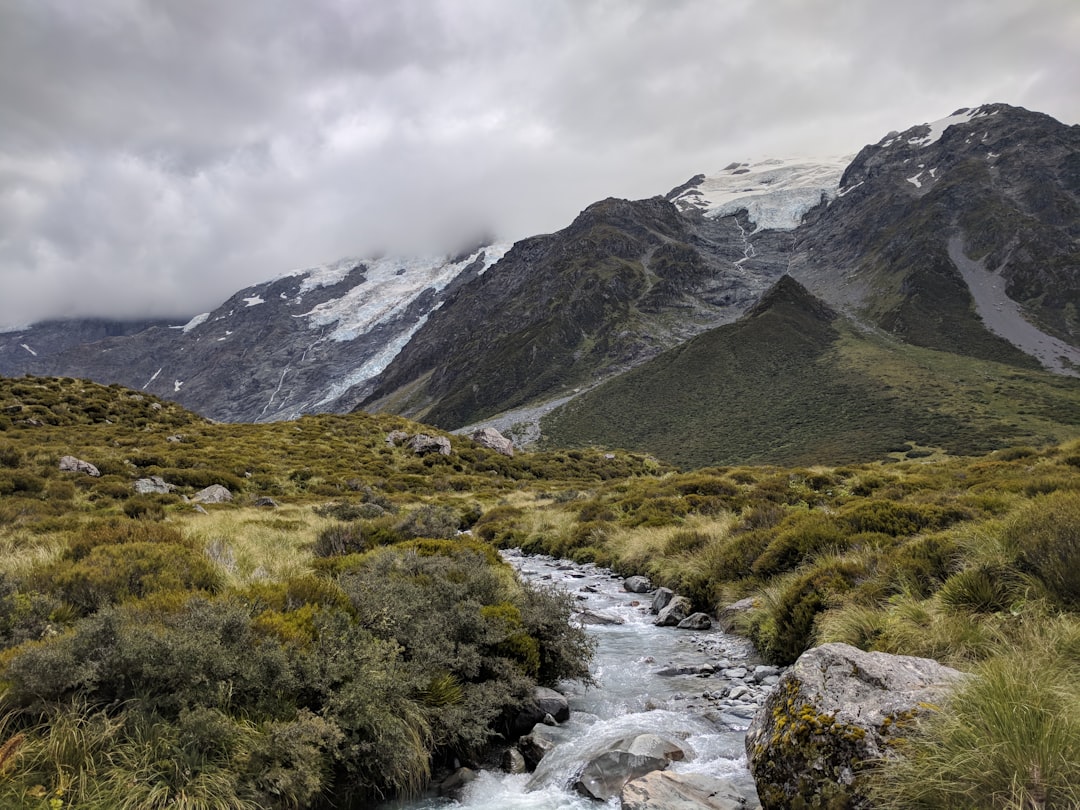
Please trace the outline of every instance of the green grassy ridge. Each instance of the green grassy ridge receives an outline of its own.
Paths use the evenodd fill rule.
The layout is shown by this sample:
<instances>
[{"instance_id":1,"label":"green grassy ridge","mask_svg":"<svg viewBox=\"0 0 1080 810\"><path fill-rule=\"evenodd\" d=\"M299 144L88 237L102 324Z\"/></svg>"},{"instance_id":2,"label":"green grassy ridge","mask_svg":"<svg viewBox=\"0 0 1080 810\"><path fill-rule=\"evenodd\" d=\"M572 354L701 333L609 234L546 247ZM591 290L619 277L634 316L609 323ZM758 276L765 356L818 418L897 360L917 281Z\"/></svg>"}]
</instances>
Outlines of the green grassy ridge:
<instances>
[{"instance_id":1,"label":"green grassy ridge","mask_svg":"<svg viewBox=\"0 0 1080 810\"><path fill-rule=\"evenodd\" d=\"M649 452L684 469L717 464L744 463L811 464L821 461L836 463L880 459L909 443L940 448L951 454L980 454L1011 443L1046 443L1080 436L1080 382L1042 372L923 348L859 330L844 319L824 314L818 301L789 278L740 322L714 329L569 402L541 421L548 446L620 446Z\"/></svg>"}]
</instances>

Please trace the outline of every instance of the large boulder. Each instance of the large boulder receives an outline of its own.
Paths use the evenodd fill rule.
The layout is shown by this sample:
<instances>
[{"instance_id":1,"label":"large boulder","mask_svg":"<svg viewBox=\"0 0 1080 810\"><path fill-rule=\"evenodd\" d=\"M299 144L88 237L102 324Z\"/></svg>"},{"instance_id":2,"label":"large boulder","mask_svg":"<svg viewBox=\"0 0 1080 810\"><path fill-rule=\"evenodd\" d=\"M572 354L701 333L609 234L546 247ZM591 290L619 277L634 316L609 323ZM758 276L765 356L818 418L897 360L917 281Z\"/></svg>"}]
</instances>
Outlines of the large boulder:
<instances>
[{"instance_id":1,"label":"large boulder","mask_svg":"<svg viewBox=\"0 0 1080 810\"><path fill-rule=\"evenodd\" d=\"M929 659L865 652L845 644L829 643L805 652L780 680L752 721L745 740L747 756L764 810L780 810L794 806L844 807L859 810L875 807L866 795L865 776L880 760L895 757L894 746L918 718L939 704L963 674Z\"/></svg>"},{"instance_id":2,"label":"large boulder","mask_svg":"<svg viewBox=\"0 0 1080 810\"><path fill-rule=\"evenodd\" d=\"M471 435L472 440L479 444L505 456L513 458L514 452L512 441L504 436L496 429L490 427L486 427L473 432Z\"/></svg>"},{"instance_id":3,"label":"large boulder","mask_svg":"<svg viewBox=\"0 0 1080 810\"><path fill-rule=\"evenodd\" d=\"M588 760L574 783L574 788L583 795L605 801L620 794L625 784L650 772L666 768L671 762L684 759L685 753L681 747L672 741L655 734L642 734L619 739Z\"/></svg>"},{"instance_id":4,"label":"large boulder","mask_svg":"<svg viewBox=\"0 0 1080 810\"><path fill-rule=\"evenodd\" d=\"M645 576L636 575L627 578L623 584L624 590L633 593L646 593L653 589L650 582Z\"/></svg>"},{"instance_id":5,"label":"large boulder","mask_svg":"<svg viewBox=\"0 0 1080 810\"><path fill-rule=\"evenodd\" d=\"M685 619L686 619L692 609L692 604L686 597L675 595L664 608L660 610L654 624L658 626L676 626Z\"/></svg>"},{"instance_id":6,"label":"large boulder","mask_svg":"<svg viewBox=\"0 0 1080 810\"><path fill-rule=\"evenodd\" d=\"M677 624L677 629L704 630L711 628L712 624L711 618L706 613L698 612L686 617Z\"/></svg>"},{"instance_id":7,"label":"large boulder","mask_svg":"<svg viewBox=\"0 0 1080 810\"><path fill-rule=\"evenodd\" d=\"M452 451L451 443L446 437L438 436L431 436L421 433L413 436L408 443L408 447L414 451L417 455L425 455L431 453L437 453L448 457Z\"/></svg>"},{"instance_id":8,"label":"large boulder","mask_svg":"<svg viewBox=\"0 0 1080 810\"><path fill-rule=\"evenodd\" d=\"M64 455L59 462L59 470L69 472L79 472L94 477L100 477L101 473L96 466L88 462L69 455Z\"/></svg>"},{"instance_id":9,"label":"large boulder","mask_svg":"<svg viewBox=\"0 0 1080 810\"><path fill-rule=\"evenodd\" d=\"M231 502L233 497L230 491L225 487L218 484L213 484L201 490L192 496L191 500L198 504L214 504Z\"/></svg>"},{"instance_id":10,"label":"large boulder","mask_svg":"<svg viewBox=\"0 0 1080 810\"><path fill-rule=\"evenodd\" d=\"M671 589L664 587L656 588L650 608L650 612L654 615L658 615L661 610L674 598L675 594Z\"/></svg>"},{"instance_id":11,"label":"large boulder","mask_svg":"<svg viewBox=\"0 0 1080 810\"><path fill-rule=\"evenodd\" d=\"M553 689L537 686L534 691L533 700L521 709L511 724L511 732L513 736L529 733L536 725L544 722L545 718L550 715L556 722L563 722L570 718L570 710L566 697Z\"/></svg>"},{"instance_id":12,"label":"large boulder","mask_svg":"<svg viewBox=\"0 0 1080 810\"><path fill-rule=\"evenodd\" d=\"M520 738L516 746L523 757L528 771L534 771L544 756L556 747L556 743L546 735L544 726L536 726L532 732Z\"/></svg>"},{"instance_id":13,"label":"large boulder","mask_svg":"<svg viewBox=\"0 0 1080 810\"><path fill-rule=\"evenodd\" d=\"M134 486L134 490L139 494L166 494L175 489L174 485L167 483L164 479L159 476L152 476L148 478L141 478L135 481Z\"/></svg>"},{"instance_id":14,"label":"large boulder","mask_svg":"<svg viewBox=\"0 0 1080 810\"><path fill-rule=\"evenodd\" d=\"M620 810L749 810L760 807L752 786L740 785L731 780L714 777L700 773L673 773L667 770L652 772L629 782L622 788Z\"/></svg>"}]
</instances>

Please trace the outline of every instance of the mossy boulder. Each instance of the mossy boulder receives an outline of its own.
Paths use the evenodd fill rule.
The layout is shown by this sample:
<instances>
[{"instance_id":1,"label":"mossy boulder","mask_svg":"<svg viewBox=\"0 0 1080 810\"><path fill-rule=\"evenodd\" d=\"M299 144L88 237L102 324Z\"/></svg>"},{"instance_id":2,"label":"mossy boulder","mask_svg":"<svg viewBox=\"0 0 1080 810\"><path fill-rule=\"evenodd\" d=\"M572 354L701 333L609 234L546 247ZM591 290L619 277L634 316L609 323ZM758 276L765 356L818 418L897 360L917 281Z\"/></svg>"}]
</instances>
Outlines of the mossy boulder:
<instances>
[{"instance_id":1,"label":"mossy boulder","mask_svg":"<svg viewBox=\"0 0 1080 810\"><path fill-rule=\"evenodd\" d=\"M764 810L799 808L839 808L863 810L873 807L866 793L866 774L877 762L895 756L895 746L919 716L936 709L963 674L929 659L865 652L845 644L829 643L805 652L780 680L753 721L746 737L747 757Z\"/></svg>"}]
</instances>

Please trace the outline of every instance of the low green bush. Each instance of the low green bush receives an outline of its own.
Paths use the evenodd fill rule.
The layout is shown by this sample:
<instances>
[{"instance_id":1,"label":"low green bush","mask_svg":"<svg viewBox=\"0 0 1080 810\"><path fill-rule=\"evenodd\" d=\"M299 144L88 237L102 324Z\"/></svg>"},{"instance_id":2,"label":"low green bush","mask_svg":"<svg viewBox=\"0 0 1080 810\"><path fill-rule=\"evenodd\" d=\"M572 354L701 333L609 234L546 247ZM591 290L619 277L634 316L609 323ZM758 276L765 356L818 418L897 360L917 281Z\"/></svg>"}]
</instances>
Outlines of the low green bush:
<instances>
[{"instance_id":1,"label":"low green bush","mask_svg":"<svg viewBox=\"0 0 1080 810\"><path fill-rule=\"evenodd\" d=\"M1080 492L1070 491L1056 493L1036 500L1029 506L1019 511L1003 528L1004 540L1020 550L1019 567L1035 576L1060 605L1071 610L1080 610Z\"/></svg>"}]
</instances>

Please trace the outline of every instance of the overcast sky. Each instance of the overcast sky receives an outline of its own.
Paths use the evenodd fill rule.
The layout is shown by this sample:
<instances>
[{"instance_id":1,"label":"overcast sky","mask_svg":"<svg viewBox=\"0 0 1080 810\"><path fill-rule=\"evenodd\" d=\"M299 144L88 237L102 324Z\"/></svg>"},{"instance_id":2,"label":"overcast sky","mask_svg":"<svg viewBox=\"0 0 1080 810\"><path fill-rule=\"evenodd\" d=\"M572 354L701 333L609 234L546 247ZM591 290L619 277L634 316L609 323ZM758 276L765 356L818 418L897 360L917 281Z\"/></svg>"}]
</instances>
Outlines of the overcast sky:
<instances>
[{"instance_id":1,"label":"overcast sky","mask_svg":"<svg viewBox=\"0 0 1080 810\"><path fill-rule=\"evenodd\" d=\"M885 135L983 102L1001 101L1042 111L1070 124L1080 122L1080 2L1073 0L278 0L1 0L0 5L0 325L59 316L186 316L213 308L235 290L294 268L381 251L420 253L454 251L485 232L510 240L565 227L583 206L607 196L638 198L664 193L698 172L712 172L734 160L768 156L849 154Z\"/></svg>"}]
</instances>

